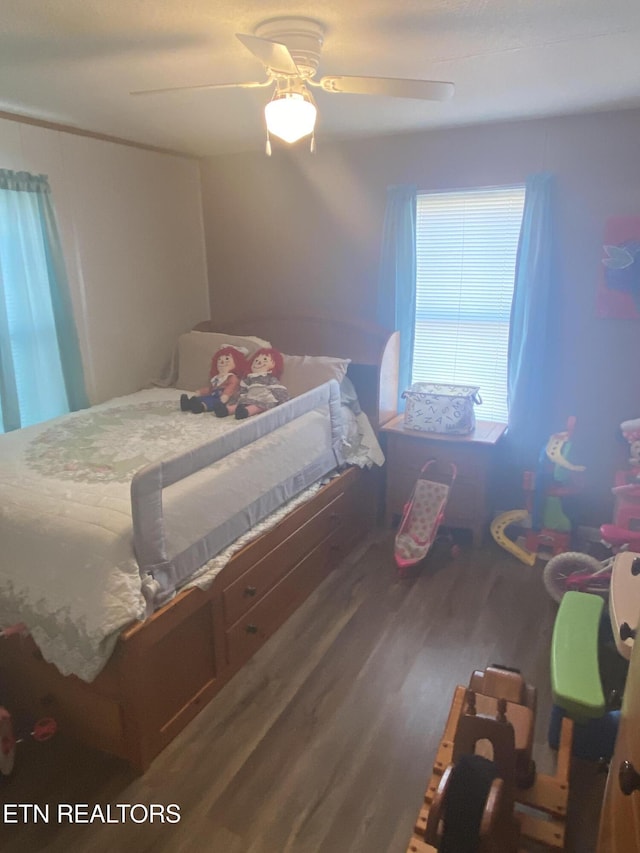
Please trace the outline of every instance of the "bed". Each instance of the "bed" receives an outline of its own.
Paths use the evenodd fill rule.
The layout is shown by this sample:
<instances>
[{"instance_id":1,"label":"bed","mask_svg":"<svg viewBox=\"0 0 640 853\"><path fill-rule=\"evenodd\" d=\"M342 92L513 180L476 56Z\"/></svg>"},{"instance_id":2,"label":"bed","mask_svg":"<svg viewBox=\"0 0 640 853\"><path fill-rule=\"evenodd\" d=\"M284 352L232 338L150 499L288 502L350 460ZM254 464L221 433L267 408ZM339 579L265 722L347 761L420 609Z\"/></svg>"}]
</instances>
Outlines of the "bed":
<instances>
[{"instance_id":1,"label":"bed","mask_svg":"<svg viewBox=\"0 0 640 853\"><path fill-rule=\"evenodd\" d=\"M55 715L61 726L93 746L123 758L141 772L268 639L377 519L381 472L374 466L347 465L334 427L341 402L337 380L297 393L291 403L237 425L216 424L237 444L234 455L221 448L220 434L208 435L215 418L179 414L187 436L169 427L166 451L160 458L146 459L145 432L137 431L141 457L132 478L119 456L106 477L120 476L118 483L102 481L99 463L92 470L93 483L84 483L78 503L86 530L96 527L95 513L100 509L100 533L111 553L96 552L95 560L119 565L117 573L93 571L86 547L80 558L68 540L58 558L85 569L77 574L77 592L52 608L57 613L64 612L69 628L66 659L31 619L30 634L0 643L2 677L14 701L36 713ZM398 338L374 326L314 318L262 318L224 325L200 323L193 333L218 333L228 336L259 336L285 353L349 360L347 374L374 431L396 413ZM242 463L230 468L248 449L266 441L301 447L303 479L298 465L283 477L281 463L266 470L276 478L279 494L248 507L241 503L242 486L238 489L236 515L217 519L215 497L222 489L225 504L233 505L232 484L242 481ZM158 407L177 409L177 390L155 388L143 392L142 398L113 401L70 419L77 435L91 434L87 420L98 416L112 421L145 410L145 416L160 414ZM96 666L93 648L88 669L83 651L87 632L73 640L78 621L91 621L92 614L74 615L74 600L101 612L111 591L82 586L92 577L110 577L119 591L113 625L98 637L97 646L104 657ZM30 467L57 468L59 480L72 482L77 473L52 440L68 421L35 429L37 440L29 439ZM51 577L54 558L43 559L38 580L50 605L57 593ZM25 556L35 562L44 552L46 538L22 534ZM71 513L64 490L54 498L65 523ZM34 507L46 534L50 509ZM268 443L259 456L266 461L277 452ZM314 458L300 436L313 436ZM79 652L81 662L68 661L68 651ZM122 489L131 485L131 503L127 505ZM223 462L223 479L210 479ZM104 508L113 520L103 529ZM205 440L189 439L205 429ZM279 423L263 430L270 417ZM299 412L288 421L287 408Z\"/></svg>"}]
</instances>

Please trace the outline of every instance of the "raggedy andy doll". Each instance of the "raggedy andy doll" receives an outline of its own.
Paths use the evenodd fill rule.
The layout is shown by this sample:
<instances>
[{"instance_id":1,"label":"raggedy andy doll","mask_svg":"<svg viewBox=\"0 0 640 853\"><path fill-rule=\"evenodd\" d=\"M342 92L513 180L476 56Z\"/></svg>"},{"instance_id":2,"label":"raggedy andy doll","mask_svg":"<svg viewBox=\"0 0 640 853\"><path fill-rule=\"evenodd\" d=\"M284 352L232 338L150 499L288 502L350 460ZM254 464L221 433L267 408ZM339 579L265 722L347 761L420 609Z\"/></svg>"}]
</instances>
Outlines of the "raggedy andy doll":
<instances>
[{"instance_id":1,"label":"raggedy andy doll","mask_svg":"<svg viewBox=\"0 0 640 853\"><path fill-rule=\"evenodd\" d=\"M225 404L234 404L239 400L241 379L247 371L248 367L245 350L231 346L225 346L218 350L212 357L209 386L199 389L196 395L190 397L186 394L182 394L180 400L180 407L182 411L190 411L194 413L201 413L207 411L213 411L216 403Z\"/></svg>"},{"instance_id":2,"label":"raggedy andy doll","mask_svg":"<svg viewBox=\"0 0 640 853\"><path fill-rule=\"evenodd\" d=\"M283 371L283 358L280 352L272 348L262 348L255 352L250 363L249 371L241 380L239 397L236 403L226 403L221 399L214 402L213 409L217 417L224 417L230 414L235 414L235 419L243 419L272 408L288 400L290 395L280 379Z\"/></svg>"}]
</instances>

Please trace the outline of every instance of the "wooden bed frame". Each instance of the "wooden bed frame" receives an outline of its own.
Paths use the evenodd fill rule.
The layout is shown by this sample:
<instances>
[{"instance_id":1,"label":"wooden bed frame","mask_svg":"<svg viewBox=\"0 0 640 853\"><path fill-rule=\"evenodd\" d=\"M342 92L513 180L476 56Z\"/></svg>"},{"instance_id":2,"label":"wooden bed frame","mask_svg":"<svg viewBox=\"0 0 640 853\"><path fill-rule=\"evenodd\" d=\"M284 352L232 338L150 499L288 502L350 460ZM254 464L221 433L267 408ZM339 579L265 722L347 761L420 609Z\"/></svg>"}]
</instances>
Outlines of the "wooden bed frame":
<instances>
[{"instance_id":1,"label":"wooden bed frame","mask_svg":"<svg viewBox=\"0 0 640 853\"><path fill-rule=\"evenodd\" d=\"M125 759L136 771L143 772L153 759L230 679L293 612L375 522L379 513L380 471L348 468L275 526L235 554L207 590L187 589L144 622L134 624L123 631L111 658L97 678L89 684L74 676L64 676L45 660L30 637L13 637L0 644L0 675L13 706L56 718L61 729L95 747ZM348 371L364 408L376 430L396 413L399 336L372 325L306 317L261 317L228 324L200 323L196 330L258 335L288 354L327 355L353 359Z\"/></svg>"}]
</instances>

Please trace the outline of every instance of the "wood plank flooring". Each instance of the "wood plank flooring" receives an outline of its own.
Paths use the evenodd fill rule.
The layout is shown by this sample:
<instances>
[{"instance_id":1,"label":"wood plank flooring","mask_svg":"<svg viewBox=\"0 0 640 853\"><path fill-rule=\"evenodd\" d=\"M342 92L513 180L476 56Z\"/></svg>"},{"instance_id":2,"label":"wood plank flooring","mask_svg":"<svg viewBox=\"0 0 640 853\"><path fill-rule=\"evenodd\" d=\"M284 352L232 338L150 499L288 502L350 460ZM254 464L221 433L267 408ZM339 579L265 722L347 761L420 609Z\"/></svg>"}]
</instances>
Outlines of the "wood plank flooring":
<instances>
[{"instance_id":1,"label":"wood plank flooring","mask_svg":"<svg viewBox=\"0 0 640 853\"><path fill-rule=\"evenodd\" d=\"M21 744L14 777L0 779L0 799L5 803L50 804L50 823L0 824L0 848L7 853L34 853L38 851L94 853L201 853L404 853L419 808L456 684L466 684L473 670L495 662L517 667L539 689L535 755L540 771L552 771L554 755L545 743L550 704L549 647L556 606L543 589L540 567L527 568L492 543L477 551L465 550L455 561L435 545L417 578L398 580L392 559L392 535L381 531L372 536L331 575L256 656L159 757L145 775L136 779L120 761L86 750L61 735L46 744ZM575 763L567 848L572 853L593 852L604 779L591 764ZM59 824L55 815L57 803L179 805L180 823Z\"/></svg>"}]
</instances>

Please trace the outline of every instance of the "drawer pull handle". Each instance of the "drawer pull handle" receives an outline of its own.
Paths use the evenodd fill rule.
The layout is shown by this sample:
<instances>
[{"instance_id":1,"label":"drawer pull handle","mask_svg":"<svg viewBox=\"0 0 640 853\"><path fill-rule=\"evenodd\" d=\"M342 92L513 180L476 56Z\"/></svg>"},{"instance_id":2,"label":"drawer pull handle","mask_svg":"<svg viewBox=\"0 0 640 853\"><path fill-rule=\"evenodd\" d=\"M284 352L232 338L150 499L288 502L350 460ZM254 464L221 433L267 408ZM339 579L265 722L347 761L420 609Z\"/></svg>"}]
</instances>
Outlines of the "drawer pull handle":
<instances>
[{"instance_id":1,"label":"drawer pull handle","mask_svg":"<svg viewBox=\"0 0 640 853\"><path fill-rule=\"evenodd\" d=\"M245 629L248 634L255 634L259 631L257 626L252 624L248 624Z\"/></svg>"},{"instance_id":2,"label":"drawer pull handle","mask_svg":"<svg viewBox=\"0 0 640 853\"><path fill-rule=\"evenodd\" d=\"M248 597L252 597L256 595L257 591L257 588L252 586L247 586L244 591L244 595Z\"/></svg>"},{"instance_id":3,"label":"drawer pull handle","mask_svg":"<svg viewBox=\"0 0 640 853\"><path fill-rule=\"evenodd\" d=\"M625 796L629 796L635 791L640 789L640 775L635 769L632 763L627 760L622 762L619 771L619 786L621 791Z\"/></svg>"},{"instance_id":4,"label":"drawer pull handle","mask_svg":"<svg viewBox=\"0 0 640 853\"><path fill-rule=\"evenodd\" d=\"M623 622L620 626L619 632L620 638L624 643L628 639L635 640L636 636L636 630L631 628L627 622Z\"/></svg>"}]
</instances>

